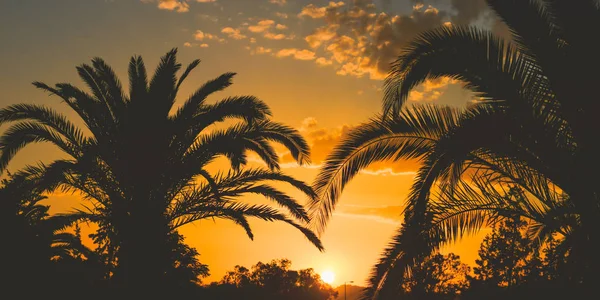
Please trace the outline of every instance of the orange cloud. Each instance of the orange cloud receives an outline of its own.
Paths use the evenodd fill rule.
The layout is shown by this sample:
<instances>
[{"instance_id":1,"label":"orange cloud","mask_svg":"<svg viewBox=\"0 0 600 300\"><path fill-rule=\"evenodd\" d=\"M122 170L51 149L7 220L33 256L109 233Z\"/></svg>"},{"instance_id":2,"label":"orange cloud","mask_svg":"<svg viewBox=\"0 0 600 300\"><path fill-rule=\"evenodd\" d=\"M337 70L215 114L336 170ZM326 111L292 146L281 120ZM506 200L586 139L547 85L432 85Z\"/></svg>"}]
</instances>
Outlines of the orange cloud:
<instances>
[{"instance_id":1,"label":"orange cloud","mask_svg":"<svg viewBox=\"0 0 600 300\"><path fill-rule=\"evenodd\" d=\"M431 6L415 5L411 13L407 15L390 15L377 11L372 0L365 0L361 1L355 1L352 7L342 9L343 3L330 2L328 6L318 7L312 4L305 6L299 15L322 20L327 24L316 29L310 34L306 36L305 40L312 49L321 49L335 62L336 74L360 77L367 76L376 80L384 79L388 72L391 62L395 59L402 48L418 34L423 31L441 26L449 16L446 12L442 12Z\"/></svg>"},{"instance_id":2,"label":"orange cloud","mask_svg":"<svg viewBox=\"0 0 600 300\"><path fill-rule=\"evenodd\" d=\"M288 14L279 12L276 12L275 15L280 18L285 19L287 19L289 17Z\"/></svg>"},{"instance_id":3,"label":"orange cloud","mask_svg":"<svg viewBox=\"0 0 600 300\"><path fill-rule=\"evenodd\" d=\"M315 19L326 17L325 16L328 10L337 8L345 5L345 3L341 1L337 2L330 1L328 6L320 7L315 6L314 4L310 4L304 7L298 15L298 17L301 17L306 16Z\"/></svg>"},{"instance_id":4,"label":"orange cloud","mask_svg":"<svg viewBox=\"0 0 600 300\"><path fill-rule=\"evenodd\" d=\"M274 4L281 5L281 6L287 3L287 0L269 0L270 3Z\"/></svg>"},{"instance_id":5,"label":"orange cloud","mask_svg":"<svg viewBox=\"0 0 600 300\"><path fill-rule=\"evenodd\" d=\"M339 215L344 217L369 219L376 222L399 226L403 218L402 214L404 207L402 206L375 206L353 205L339 205L334 215Z\"/></svg>"},{"instance_id":6,"label":"orange cloud","mask_svg":"<svg viewBox=\"0 0 600 300\"><path fill-rule=\"evenodd\" d=\"M200 30L196 30L196 31L194 34L194 39L198 41L202 41L206 39L211 40L219 40L218 36L210 34L211 33L206 33Z\"/></svg>"},{"instance_id":7,"label":"orange cloud","mask_svg":"<svg viewBox=\"0 0 600 300\"><path fill-rule=\"evenodd\" d=\"M231 27L226 27L222 29L221 32L227 34L228 36L229 37L233 39L240 40L246 38L246 36L240 33L242 32L238 29L235 29Z\"/></svg>"},{"instance_id":8,"label":"orange cloud","mask_svg":"<svg viewBox=\"0 0 600 300\"><path fill-rule=\"evenodd\" d=\"M315 58L315 53L309 50L304 49L288 48L286 49L282 49L277 52L275 56L278 57L287 57L291 56L298 60L314 60Z\"/></svg>"},{"instance_id":9,"label":"orange cloud","mask_svg":"<svg viewBox=\"0 0 600 300\"><path fill-rule=\"evenodd\" d=\"M313 33L305 37L305 41L308 43L311 48L316 48L320 46L324 42L326 42L332 39L337 35L337 31L339 27L339 25L332 24L334 25L320 27L316 29Z\"/></svg>"},{"instance_id":10,"label":"orange cloud","mask_svg":"<svg viewBox=\"0 0 600 300\"><path fill-rule=\"evenodd\" d=\"M257 47L252 51L251 52L252 55L257 54L268 54L272 52L272 49L260 46L258 47Z\"/></svg>"},{"instance_id":11,"label":"orange cloud","mask_svg":"<svg viewBox=\"0 0 600 300\"><path fill-rule=\"evenodd\" d=\"M332 64L333 63L332 61L327 59L323 57L320 57L315 60L315 62L320 66L327 66Z\"/></svg>"},{"instance_id":12,"label":"orange cloud","mask_svg":"<svg viewBox=\"0 0 600 300\"><path fill-rule=\"evenodd\" d=\"M267 30L275 24L275 21L267 19L266 20L262 20L260 21L255 25L250 26L249 25L248 30L255 33L263 32Z\"/></svg>"},{"instance_id":13,"label":"orange cloud","mask_svg":"<svg viewBox=\"0 0 600 300\"><path fill-rule=\"evenodd\" d=\"M179 13L184 13L189 11L189 5L187 2L178 0L159 0L158 4L158 8L164 10L166 10L175 11ZM151 1L146 1L149 2Z\"/></svg>"},{"instance_id":14,"label":"orange cloud","mask_svg":"<svg viewBox=\"0 0 600 300\"><path fill-rule=\"evenodd\" d=\"M286 38L286 35L281 33L277 34L269 32L266 32L263 36L264 38L274 40L281 40Z\"/></svg>"}]
</instances>

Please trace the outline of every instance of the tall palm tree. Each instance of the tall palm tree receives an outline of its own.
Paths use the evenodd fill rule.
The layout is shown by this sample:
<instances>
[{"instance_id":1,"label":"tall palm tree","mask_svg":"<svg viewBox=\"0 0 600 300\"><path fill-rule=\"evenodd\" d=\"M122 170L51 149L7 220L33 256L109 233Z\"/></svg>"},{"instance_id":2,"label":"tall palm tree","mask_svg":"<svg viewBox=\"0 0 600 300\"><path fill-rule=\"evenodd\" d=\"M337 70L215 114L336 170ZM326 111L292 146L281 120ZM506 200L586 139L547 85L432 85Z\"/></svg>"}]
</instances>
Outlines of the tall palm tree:
<instances>
[{"instance_id":1,"label":"tall palm tree","mask_svg":"<svg viewBox=\"0 0 600 300\"><path fill-rule=\"evenodd\" d=\"M64 152L69 158L25 168L19 174L35 181L42 190L54 190L58 188L78 191L93 202L94 207L79 216L98 221L115 249L118 266L114 271L114 278L120 286L130 291L152 293L163 289L165 271L173 264L167 258L172 256L168 244L168 237L178 226L206 217L228 218L241 225L250 233L246 217L256 217L270 221L283 221L297 228L320 250L322 245L316 236L302 225L308 221L307 213L299 202L266 183L284 181L314 199L315 195L309 186L279 171L278 156L270 142L281 143L300 165L309 162L309 146L295 129L269 120L271 113L266 104L253 96L230 97L212 104L205 102L208 96L229 86L235 73L226 73L202 85L178 108L174 107L178 89L193 69L198 66L199 60L193 61L177 79L177 73L182 66L176 61L177 50L173 49L162 58L152 78L148 80L142 57L132 57L129 66L129 95L125 94L115 72L100 58L92 59L92 65L83 64L76 69L92 93L87 92L70 84L60 83L52 87L36 81L35 86L60 97L84 122L86 128L78 128L64 116L45 106L26 104L13 105L0 110L0 123L17 122L6 130L0 138L0 171L4 169L16 152L33 142L50 142ZM265 196L290 212L289 214L267 206L243 204L235 201L240 195L249 193ZM207 166L219 156L228 157L233 171L216 176L208 172ZM240 168L248 163L248 152L254 152L266 165L266 169L245 171ZM224 129L208 127L225 120L238 120Z\"/></svg>"},{"instance_id":2,"label":"tall palm tree","mask_svg":"<svg viewBox=\"0 0 600 300\"><path fill-rule=\"evenodd\" d=\"M594 115L599 103L588 99L594 95L592 83L598 81L600 75L583 72L583 66L600 67L598 38L588 33L600 23L600 11L596 1L588 0L567 1L563 0L488 0L490 7L511 28L512 40L506 41L485 30L473 27L447 26L424 33L406 47L395 64L386 82L383 121L361 127L337 148L329 158L316 182L316 189L324 197L322 203L313 203L313 211L322 228L335 205L343 187L360 169L377 160L419 158L423 164L415 179L406 207L404 225L376 268L368 296L379 296L385 286L397 288L398 279L418 256L426 255L445 241L456 239L466 231L481 228L483 219L462 209L446 216L464 216L436 229L436 219L441 220L449 208L466 208L464 199L477 200L472 208L485 208L499 191L492 186L516 184L525 190L535 200L511 204L509 208L531 216L543 217L544 228L555 230L577 227L583 247L579 247L587 261L586 282L594 282L595 270L600 264L595 254L598 250L600 210L600 192L597 187L600 159L593 153L598 153L597 134L590 128L599 128L599 120ZM460 80L482 100L459 113L450 113L438 108L427 111L406 109L404 105L411 89L426 80L445 76ZM474 174L468 185L462 178ZM502 212L502 206L495 206L495 215Z\"/></svg>"}]
</instances>

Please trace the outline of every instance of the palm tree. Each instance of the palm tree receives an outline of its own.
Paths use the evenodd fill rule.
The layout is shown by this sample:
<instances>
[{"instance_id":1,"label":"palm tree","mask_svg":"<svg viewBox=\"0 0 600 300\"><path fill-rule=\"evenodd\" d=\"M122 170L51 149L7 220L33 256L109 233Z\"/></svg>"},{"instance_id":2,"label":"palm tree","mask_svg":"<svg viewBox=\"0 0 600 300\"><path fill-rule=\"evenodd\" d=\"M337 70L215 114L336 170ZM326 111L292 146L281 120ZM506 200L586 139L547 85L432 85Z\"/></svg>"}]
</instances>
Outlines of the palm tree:
<instances>
[{"instance_id":1,"label":"palm tree","mask_svg":"<svg viewBox=\"0 0 600 300\"><path fill-rule=\"evenodd\" d=\"M422 163L408 198L404 225L376 267L367 296L377 297L388 288L393 293L405 271L418 257L429 254L443 242L457 239L510 210L536 221L533 231L543 235L556 230L568 233L577 227L581 254L587 262L586 283L593 282L597 267L598 223L600 215L600 194L596 185L600 160L595 154L600 150L594 141L597 135L591 128L598 128L599 119L593 116L599 103L586 99L594 94L591 88L599 75L583 73L583 66L600 67L597 37L587 34L592 25L600 24L600 11L595 0L568 1L562 0L508 1L488 0L490 7L511 28L512 40L506 41L485 30L473 27L447 26L424 33L410 44L399 57L386 81L383 119L364 125L338 146L328 159L315 183L318 193L324 196L322 203L313 203L312 210L321 229L330 215L345 184L361 169L377 160L419 158ZM411 89L426 80L444 76L450 77L461 81L482 100L462 111L449 111L445 108L405 108L404 103ZM526 197L518 197L506 203L499 200L507 195L511 184L523 189Z\"/></svg>"},{"instance_id":2,"label":"palm tree","mask_svg":"<svg viewBox=\"0 0 600 300\"><path fill-rule=\"evenodd\" d=\"M252 238L246 217L255 217L270 221L283 221L297 228L320 250L322 245L316 236L302 225L308 221L307 213L297 201L267 183L272 182L288 183L313 199L316 195L309 186L279 171L278 156L270 142L281 143L300 164L309 163L309 146L295 129L269 120L271 113L266 104L252 96L230 97L212 104L205 102L208 96L229 86L235 73L226 73L202 85L178 108L174 107L177 91L193 69L198 66L199 60L193 61L178 78L176 74L181 66L176 60L177 50L173 49L162 58L152 78L148 81L142 57L132 57L129 66L129 96L125 93L113 70L100 58L92 59L92 65L83 64L76 69L92 93L63 82L52 87L39 82L33 83L37 87L60 97L84 122L86 128L78 128L64 116L45 106L25 104L13 105L0 110L0 124L17 121L0 136L0 170L4 170L11 158L23 147L33 142L50 142L64 152L69 158L27 167L18 174L36 182L40 189L52 191L58 188L79 192L93 202L93 208L75 214L98 222L115 253L118 264L113 277L119 287L135 292L150 294L165 289L163 277L172 264L168 236L180 226L207 217L227 218L244 227ZM245 193L265 196L289 211L289 215L274 208L237 202L237 198ZM215 175L208 172L207 166L221 155L228 159L233 170ZM267 167L260 170L242 170L248 161L248 152L256 153ZM225 120L239 121L223 128L211 126Z\"/></svg>"}]
</instances>

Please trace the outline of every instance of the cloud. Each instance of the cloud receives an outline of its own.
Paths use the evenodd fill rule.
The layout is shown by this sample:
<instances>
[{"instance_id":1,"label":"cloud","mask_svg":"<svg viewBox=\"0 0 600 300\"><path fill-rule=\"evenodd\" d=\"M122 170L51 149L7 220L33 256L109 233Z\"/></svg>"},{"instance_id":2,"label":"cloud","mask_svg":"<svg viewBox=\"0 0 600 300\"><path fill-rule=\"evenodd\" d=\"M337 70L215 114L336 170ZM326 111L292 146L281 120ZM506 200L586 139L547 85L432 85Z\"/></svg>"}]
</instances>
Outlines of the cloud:
<instances>
[{"instance_id":1,"label":"cloud","mask_svg":"<svg viewBox=\"0 0 600 300\"><path fill-rule=\"evenodd\" d=\"M212 15L204 14L199 14L198 17L203 20L208 20L212 22L218 22L218 17Z\"/></svg>"},{"instance_id":2,"label":"cloud","mask_svg":"<svg viewBox=\"0 0 600 300\"><path fill-rule=\"evenodd\" d=\"M374 206L352 205L339 205L334 214L336 216L351 218L368 219L380 223L388 224L396 226L400 225L403 218L402 213L405 207L401 206Z\"/></svg>"},{"instance_id":3,"label":"cloud","mask_svg":"<svg viewBox=\"0 0 600 300\"><path fill-rule=\"evenodd\" d=\"M372 0L355 0L350 9L340 5L332 5L317 7L313 5L308 5L303 8L304 15L317 17L326 23L306 36L305 40L311 48L324 50L335 63L336 74L359 77L368 76L372 79L383 79L387 75L391 63L397 56L402 48L419 33L442 25L449 17L446 12L442 12L431 6L416 5L410 13L405 15L390 15L377 11Z\"/></svg>"},{"instance_id":4,"label":"cloud","mask_svg":"<svg viewBox=\"0 0 600 300\"><path fill-rule=\"evenodd\" d=\"M189 5L186 1L182 0L158 0L158 4L157 7L162 10L166 10L175 11L179 13L184 13L189 11ZM142 0L143 3L151 3L156 1L150 0Z\"/></svg>"},{"instance_id":5,"label":"cloud","mask_svg":"<svg viewBox=\"0 0 600 300\"><path fill-rule=\"evenodd\" d=\"M312 51L304 49L288 48L286 49L282 49L278 51L275 55L277 57L287 57L291 56L296 59L299 60L314 60L315 58L315 53Z\"/></svg>"},{"instance_id":6,"label":"cloud","mask_svg":"<svg viewBox=\"0 0 600 300\"><path fill-rule=\"evenodd\" d=\"M258 33L266 31L270 28L275 24L275 21L267 19L266 20L262 20L260 21L255 25L250 26L249 25L248 30L255 33Z\"/></svg>"},{"instance_id":7,"label":"cloud","mask_svg":"<svg viewBox=\"0 0 600 300\"><path fill-rule=\"evenodd\" d=\"M287 0L269 0L270 3L279 5L281 6L287 3Z\"/></svg>"},{"instance_id":8,"label":"cloud","mask_svg":"<svg viewBox=\"0 0 600 300\"><path fill-rule=\"evenodd\" d=\"M216 2L216 0L196 0L196 2L203 3L209 3Z\"/></svg>"},{"instance_id":9,"label":"cloud","mask_svg":"<svg viewBox=\"0 0 600 300\"><path fill-rule=\"evenodd\" d=\"M194 35L194 39L198 41L202 41L206 39L211 40L219 40L219 37L215 35L208 33L206 33L200 30L196 30L195 34Z\"/></svg>"},{"instance_id":10,"label":"cloud","mask_svg":"<svg viewBox=\"0 0 600 300\"><path fill-rule=\"evenodd\" d=\"M323 57L320 57L316 59L315 62L316 63L320 66L327 66L332 65L333 62L330 60Z\"/></svg>"},{"instance_id":11,"label":"cloud","mask_svg":"<svg viewBox=\"0 0 600 300\"><path fill-rule=\"evenodd\" d=\"M284 19L288 19L289 15L288 17L288 14L279 12L276 12L275 15L280 18Z\"/></svg>"},{"instance_id":12,"label":"cloud","mask_svg":"<svg viewBox=\"0 0 600 300\"><path fill-rule=\"evenodd\" d=\"M235 29L231 27L226 27L222 29L221 32L227 34L229 38L235 39L238 40L244 39L247 37L241 33L239 29Z\"/></svg>"},{"instance_id":13,"label":"cloud","mask_svg":"<svg viewBox=\"0 0 600 300\"><path fill-rule=\"evenodd\" d=\"M319 7L315 6L314 4L310 4L302 8L301 12L298 15L298 17L302 17L306 16L315 19L326 17L325 16L328 10L337 8L345 5L345 3L341 1L338 2L330 1L328 5L329 6Z\"/></svg>"},{"instance_id":14,"label":"cloud","mask_svg":"<svg viewBox=\"0 0 600 300\"><path fill-rule=\"evenodd\" d=\"M185 42L184 45L184 47L193 47L208 48L209 46L209 44L205 43L195 43Z\"/></svg>"},{"instance_id":15,"label":"cloud","mask_svg":"<svg viewBox=\"0 0 600 300\"><path fill-rule=\"evenodd\" d=\"M261 46L257 46L252 52L251 50L251 55L258 54L268 54L272 53L272 49L263 47Z\"/></svg>"},{"instance_id":16,"label":"cloud","mask_svg":"<svg viewBox=\"0 0 600 300\"><path fill-rule=\"evenodd\" d=\"M276 29L281 30L286 30L288 27L285 25L281 24L277 24L276 27Z\"/></svg>"},{"instance_id":17,"label":"cloud","mask_svg":"<svg viewBox=\"0 0 600 300\"><path fill-rule=\"evenodd\" d=\"M413 90L409 92L409 96L408 97L409 101L419 102L423 100L424 98L424 93L416 90Z\"/></svg>"},{"instance_id":18,"label":"cloud","mask_svg":"<svg viewBox=\"0 0 600 300\"><path fill-rule=\"evenodd\" d=\"M372 170L364 170L360 173L365 174L377 176L411 176L411 177L416 175L416 171L409 171L397 172L392 169L394 168L385 168L383 169L379 169L374 171Z\"/></svg>"},{"instance_id":19,"label":"cloud","mask_svg":"<svg viewBox=\"0 0 600 300\"><path fill-rule=\"evenodd\" d=\"M419 102L420 101L434 101L441 97L442 93L446 91L447 87L451 84L456 84L457 81L446 77L440 78L427 80L420 86L410 92L408 97L409 101Z\"/></svg>"},{"instance_id":20,"label":"cloud","mask_svg":"<svg viewBox=\"0 0 600 300\"><path fill-rule=\"evenodd\" d=\"M333 24L329 26L323 26L318 28L311 34L305 37L305 41L308 43L311 48L316 48L320 46L324 42L330 41L332 39L337 36L337 32L339 25Z\"/></svg>"},{"instance_id":21,"label":"cloud","mask_svg":"<svg viewBox=\"0 0 600 300\"><path fill-rule=\"evenodd\" d=\"M269 32L264 32L266 33L262 36L268 39L275 40L281 40L286 38L286 35L281 33L277 34Z\"/></svg>"}]
</instances>

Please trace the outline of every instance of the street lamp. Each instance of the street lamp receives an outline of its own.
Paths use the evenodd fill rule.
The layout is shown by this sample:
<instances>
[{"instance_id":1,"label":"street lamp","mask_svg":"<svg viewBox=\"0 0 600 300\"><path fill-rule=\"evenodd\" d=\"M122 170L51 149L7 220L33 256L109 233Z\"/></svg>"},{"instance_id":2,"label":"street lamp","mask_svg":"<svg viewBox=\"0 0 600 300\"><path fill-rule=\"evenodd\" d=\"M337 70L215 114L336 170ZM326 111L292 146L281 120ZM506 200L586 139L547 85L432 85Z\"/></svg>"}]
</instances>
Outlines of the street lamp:
<instances>
[{"instance_id":1,"label":"street lamp","mask_svg":"<svg viewBox=\"0 0 600 300\"><path fill-rule=\"evenodd\" d=\"M347 283L355 283L352 281L345 281L344 284L344 300L346 300L346 287Z\"/></svg>"}]
</instances>

